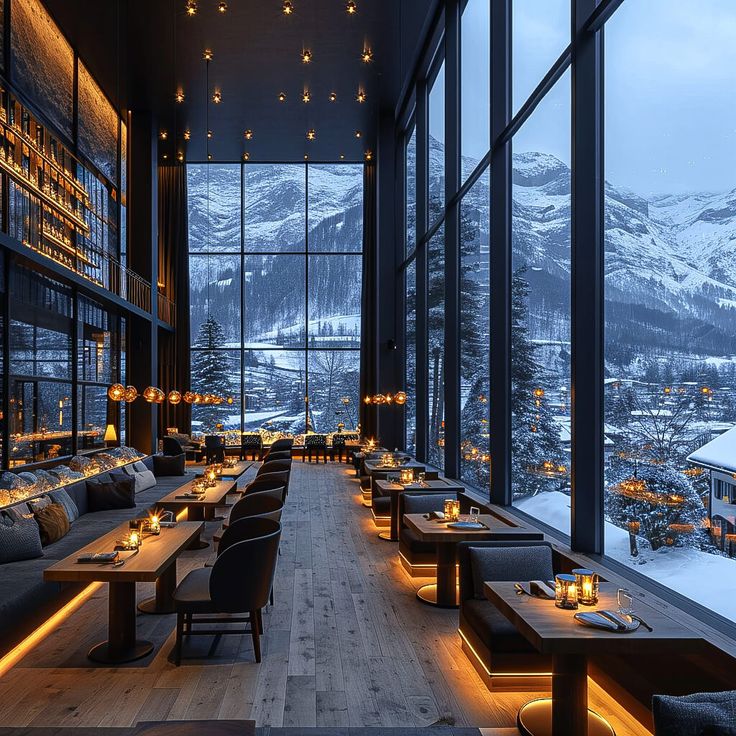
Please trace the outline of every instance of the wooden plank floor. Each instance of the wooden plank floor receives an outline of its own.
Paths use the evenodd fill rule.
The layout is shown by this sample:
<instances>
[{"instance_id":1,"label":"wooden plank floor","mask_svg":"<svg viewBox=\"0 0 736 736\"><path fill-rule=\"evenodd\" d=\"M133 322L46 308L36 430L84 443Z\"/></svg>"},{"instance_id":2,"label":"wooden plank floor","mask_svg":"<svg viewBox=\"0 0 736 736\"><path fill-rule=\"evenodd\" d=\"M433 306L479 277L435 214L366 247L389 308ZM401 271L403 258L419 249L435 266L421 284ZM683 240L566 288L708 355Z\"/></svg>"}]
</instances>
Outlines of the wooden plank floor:
<instances>
[{"instance_id":1,"label":"wooden plank floor","mask_svg":"<svg viewBox=\"0 0 736 736\"><path fill-rule=\"evenodd\" d=\"M252 718L261 727L422 727L435 724L462 727L513 727L517 707L536 695L528 693L489 693L462 652L456 630L457 612L431 608L416 601L415 591L425 580L410 580L397 561L397 545L379 540L368 509L362 507L353 469L341 464L316 465L295 461L287 506L275 588L275 605L264 614L263 663L254 664L250 636L224 636L213 657L207 657L208 638L198 638L184 648L190 655L178 669L167 660L173 643L173 616L138 616L139 634L158 644L151 658L117 669L92 666L84 656L89 647L106 636L107 593L104 587L0 680L0 722L4 726L109 727L134 725L138 720ZM647 733L595 691L592 705L610 717L618 735ZM202 563L212 551L186 552L179 562L179 575ZM139 585L140 599L152 594L151 586ZM208 534L218 526L210 522Z\"/></svg>"}]
</instances>

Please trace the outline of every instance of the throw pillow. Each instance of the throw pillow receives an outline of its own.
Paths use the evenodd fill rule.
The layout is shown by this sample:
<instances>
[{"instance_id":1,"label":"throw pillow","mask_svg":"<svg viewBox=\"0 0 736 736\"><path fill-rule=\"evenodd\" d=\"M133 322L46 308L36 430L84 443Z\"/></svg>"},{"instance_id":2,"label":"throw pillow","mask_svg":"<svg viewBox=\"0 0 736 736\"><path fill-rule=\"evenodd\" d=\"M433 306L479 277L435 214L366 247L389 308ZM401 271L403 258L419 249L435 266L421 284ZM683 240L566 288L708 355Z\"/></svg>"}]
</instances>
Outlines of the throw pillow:
<instances>
[{"instance_id":1,"label":"throw pillow","mask_svg":"<svg viewBox=\"0 0 736 736\"><path fill-rule=\"evenodd\" d=\"M60 504L52 503L33 513L39 528L42 546L46 546L53 543L64 537L68 532L70 528L70 523L65 510Z\"/></svg>"},{"instance_id":2,"label":"throw pillow","mask_svg":"<svg viewBox=\"0 0 736 736\"><path fill-rule=\"evenodd\" d=\"M135 482L133 478L127 477L107 482L87 481L87 488L89 508L91 512L123 508L135 508Z\"/></svg>"},{"instance_id":3,"label":"throw pillow","mask_svg":"<svg viewBox=\"0 0 736 736\"><path fill-rule=\"evenodd\" d=\"M2 511L0 515L0 564L42 557L43 555L39 526L33 518L23 517L16 518Z\"/></svg>"},{"instance_id":4,"label":"throw pillow","mask_svg":"<svg viewBox=\"0 0 736 736\"><path fill-rule=\"evenodd\" d=\"M77 505L66 490L62 488L51 492L48 494L54 503L61 505L64 509L70 522L72 522L78 519L80 514Z\"/></svg>"},{"instance_id":5,"label":"throw pillow","mask_svg":"<svg viewBox=\"0 0 736 736\"><path fill-rule=\"evenodd\" d=\"M185 465L185 454L181 453L182 454L170 456L158 455L153 456L153 472L156 477L163 476L183 476L186 474Z\"/></svg>"},{"instance_id":6,"label":"throw pillow","mask_svg":"<svg viewBox=\"0 0 736 736\"><path fill-rule=\"evenodd\" d=\"M141 461L137 461L132 464L132 466L135 471L135 472L140 473L148 471L148 469L145 464Z\"/></svg>"},{"instance_id":7,"label":"throw pillow","mask_svg":"<svg viewBox=\"0 0 736 736\"><path fill-rule=\"evenodd\" d=\"M52 499L47 495L43 495L32 499L28 500L28 505L31 511L35 513L50 505L52 503Z\"/></svg>"}]
</instances>

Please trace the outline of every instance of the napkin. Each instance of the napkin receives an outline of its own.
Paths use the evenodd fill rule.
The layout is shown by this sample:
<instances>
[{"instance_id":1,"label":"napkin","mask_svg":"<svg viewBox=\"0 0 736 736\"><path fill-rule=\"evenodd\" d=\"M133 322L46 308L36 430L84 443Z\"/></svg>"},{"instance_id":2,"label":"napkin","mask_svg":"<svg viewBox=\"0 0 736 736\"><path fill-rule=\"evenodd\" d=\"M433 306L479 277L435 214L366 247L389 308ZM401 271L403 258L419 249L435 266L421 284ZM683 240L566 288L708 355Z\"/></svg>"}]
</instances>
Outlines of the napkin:
<instances>
[{"instance_id":1,"label":"napkin","mask_svg":"<svg viewBox=\"0 0 736 736\"><path fill-rule=\"evenodd\" d=\"M578 612L573 616L580 624L618 633L626 633L636 630L639 626L639 621L630 617L621 615L617 612L608 610L597 610L599 611Z\"/></svg>"}]
</instances>

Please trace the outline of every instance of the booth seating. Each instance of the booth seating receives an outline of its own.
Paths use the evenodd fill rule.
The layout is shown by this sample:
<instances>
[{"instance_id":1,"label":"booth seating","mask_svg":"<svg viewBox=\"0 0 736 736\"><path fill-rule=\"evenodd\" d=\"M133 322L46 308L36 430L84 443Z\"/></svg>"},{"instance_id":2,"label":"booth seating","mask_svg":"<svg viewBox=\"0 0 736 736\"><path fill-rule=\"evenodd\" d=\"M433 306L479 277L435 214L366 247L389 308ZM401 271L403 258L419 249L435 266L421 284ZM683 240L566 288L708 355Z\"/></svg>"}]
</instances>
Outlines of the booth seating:
<instances>
[{"instance_id":1,"label":"booth seating","mask_svg":"<svg viewBox=\"0 0 736 736\"><path fill-rule=\"evenodd\" d=\"M537 689L549 689L552 658L539 653L516 628L485 596L483 590L483 582L546 580L554 579L552 545L543 541L471 541L458 543L459 582L460 590L459 629L463 649L488 688Z\"/></svg>"},{"instance_id":2,"label":"booth seating","mask_svg":"<svg viewBox=\"0 0 736 736\"><path fill-rule=\"evenodd\" d=\"M445 499L457 499L458 494L444 490L433 491L426 489L418 491L405 491L400 494L398 499L399 527L399 555L402 566L411 577L424 577L433 576L436 571L436 544L422 541L413 530L409 529L403 522L404 514L428 513L434 511L443 511Z\"/></svg>"}]
</instances>

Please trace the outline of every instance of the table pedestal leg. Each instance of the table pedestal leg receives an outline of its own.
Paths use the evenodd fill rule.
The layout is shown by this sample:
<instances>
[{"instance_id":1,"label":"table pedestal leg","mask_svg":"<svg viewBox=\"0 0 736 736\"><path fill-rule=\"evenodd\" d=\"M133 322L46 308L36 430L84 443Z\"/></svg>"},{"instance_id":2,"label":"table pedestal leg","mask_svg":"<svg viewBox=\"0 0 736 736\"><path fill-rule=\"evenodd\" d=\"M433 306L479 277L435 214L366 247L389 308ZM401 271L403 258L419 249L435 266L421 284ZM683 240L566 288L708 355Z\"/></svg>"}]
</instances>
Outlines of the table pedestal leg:
<instances>
[{"instance_id":1,"label":"table pedestal leg","mask_svg":"<svg viewBox=\"0 0 736 736\"><path fill-rule=\"evenodd\" d=\"M146 656L153 650L153 644L148 641L136 639L136 586L134 582L110 582L109 586L108 640L93 647L88 653L88 657L94 661L106 664L117 664L133 661Z\"/></svg>"},{"instance_id":2,"label":"table pedestal leg","mask_svg":"<svg viewBox=\"0 0 736 736\"><path fill-rule=\"evenodd\" d=\"M173 595L177 582L176 559L163 572L156 581L155 586L155 596L142 601L138 606L138 610L144 613L151 614L168 614L176 611L173 599Z\"/></svg>"},{"instance_id":3,"label":"table pedestal leg","mask_svg":"<svg viewBox=\"0 0 736 736\"><path fill-rule=\"evenodd\" d=\"M534 700L521 707L517 717L517 726L524 736L615 736L613 729L603 717L588 709L587 658L583 655L570 654L566 655L555 655L552 682L552 698Z\"/></svg>"},{"instance_id":4,"label":"table pedestal leg","mask_svg":"<svg viewBox=\"0 0 736 736\"><path fill-rule=\"evenodd\" d=\"M200 506L187 506L187 521L206 521L205 509ZM198 550L208 548L209 543L201 539L199 534L190 544L186 549L193 550Z\"/></svg>"},{"instance_id":5,"label":"table pedestal leg","mask_svg":"<svg viewBox=\"0 0 736 736\"><path fill-rule=\"evenodd\" d=\"M425 585L417 591L417 597L425 603L445 608L457 608L459 604L458 597L456 573L456 546L454 542L448 543L437 543L437 571L436 584Z\"/></svg>"}]
</instances>

